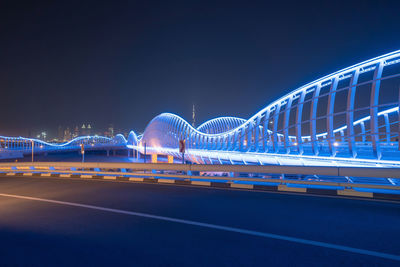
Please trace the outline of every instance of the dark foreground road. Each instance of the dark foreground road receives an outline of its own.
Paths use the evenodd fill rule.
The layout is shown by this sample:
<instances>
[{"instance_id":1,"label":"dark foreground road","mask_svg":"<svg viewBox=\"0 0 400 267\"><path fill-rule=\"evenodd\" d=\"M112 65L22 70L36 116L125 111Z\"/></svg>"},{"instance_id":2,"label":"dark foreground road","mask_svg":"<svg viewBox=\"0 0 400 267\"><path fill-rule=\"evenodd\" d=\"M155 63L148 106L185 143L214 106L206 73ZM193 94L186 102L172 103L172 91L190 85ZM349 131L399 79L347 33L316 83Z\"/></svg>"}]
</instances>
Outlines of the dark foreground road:
<instances>
[{"instance_id":1,"label":"dark foreground road","mask_svg":"<svg viewBox=\"0 0 400 267\"><path fill-rule=\"evenodd\" d=\"M78 266L233 266L400 266L400 204L396 203L260 192L203 188L153 184L136 184L119 182L46 178L0 177L0 266Z\"/></svg>"}]
</instances>

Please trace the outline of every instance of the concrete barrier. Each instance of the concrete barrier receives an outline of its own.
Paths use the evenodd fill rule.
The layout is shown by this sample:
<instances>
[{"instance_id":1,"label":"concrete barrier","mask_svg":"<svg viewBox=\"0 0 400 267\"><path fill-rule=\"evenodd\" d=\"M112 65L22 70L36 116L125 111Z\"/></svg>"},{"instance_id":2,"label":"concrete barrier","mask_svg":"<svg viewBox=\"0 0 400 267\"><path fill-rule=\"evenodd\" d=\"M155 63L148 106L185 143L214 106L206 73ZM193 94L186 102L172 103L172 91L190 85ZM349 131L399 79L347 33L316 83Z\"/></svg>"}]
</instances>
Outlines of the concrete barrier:
<instances>
[{"instance_id":1,"label":"concrete barrier","mask_svg":"<svg viewBox=\"0 0 400 267\"><path fill-rule=\"evenodd\" d=\"M168 171L170 170L188 172L204 172L247 173L261 173L284 174L315 175L338 176L371 177L400 178L400 168L358 167L341 167L301 166L256 165L231 165L185 164L157 163L104 163L100 162L90 163L64 162L37 162L33 163L29 162L16 162L4 163L0 163L0 168L11 167L25 170L29 167L40 168L48 168L53 167L56 169L64 168L70 170L71 168L80 169L93 169L97 168L102 169L129 169L133 171L159 170Z\"/></svg>"},{"instance_id":2,"label":"concrete barrier","mask_svg":"<svg viewBox=\"0 0 400 267\"><path fill-rule=\"evenodd\" d=\"M285 166L213 165L189 165L161 163L87 163L65 162L39 162L37 163L0 163L0 168L9 176L35 176L50 177L96 179L122 181L202 186L239 189L250 189L268 191L274 191L338 196L400 200L400 186L396 185L387 185L339 182L329 182L268 178L252 178L253 174L259 174L263 177L274 177L268 174L294 174L363 177L388 177L393 178L400 177L400 168L379 168L339 167ZM230 176L210 176L190 175L188 174L213 173L228 173ZM384 190L398 191L399 194L376 192L373 191ZM239 173L248 173L250 177L239 177ZM365 192L366 188L371 192ZM38 174L39 170L43 173Z\"/></svg>"}]
</instances>

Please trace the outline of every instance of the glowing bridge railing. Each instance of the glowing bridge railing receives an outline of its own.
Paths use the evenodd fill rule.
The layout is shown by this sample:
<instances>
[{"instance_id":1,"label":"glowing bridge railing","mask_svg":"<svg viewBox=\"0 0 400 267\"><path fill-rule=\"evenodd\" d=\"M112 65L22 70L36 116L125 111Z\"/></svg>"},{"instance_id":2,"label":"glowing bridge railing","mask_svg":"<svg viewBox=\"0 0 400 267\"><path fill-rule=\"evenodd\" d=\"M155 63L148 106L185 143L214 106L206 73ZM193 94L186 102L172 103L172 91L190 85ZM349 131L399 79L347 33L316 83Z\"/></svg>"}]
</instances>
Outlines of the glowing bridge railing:
<instances>
[{"instance_id":1,"label":"glowing bridge railing","mask_svg":"<svg viewBox=\"0 0 400 267\"><path fill-rule=\"evenodd\" d=\"M37 139L32 138L16 137L10 137L0 136L0 151L28 153L31 153L33 145L33 149L34 153L47 152L76 150L80 149L80 145L84 144L86 150L89 150L103 148L116 148L121 147L125 148L127 141L122 135L118 135L113 138L111 138L100 136L83 136L75 138L67 142L63 143L50 143Z\"/></svg>"},{"instance_id":2,"label":"glowing bridge railing","mask_svg":"<svg viewBox=\"0 0 400 267\"><path fill-rule=\"evenodd\" d=\"M207 122L196 129L180 117L173 114L165 113L154 118L147 127L137 147L142 153L145 142L149 153L162 153L180 156L177 149L179 140L184 139L187 145L187 159L197 163L288 164L355 165L390 165L400 166L399 135L400 50L354 65L314 81L295 90L268 105L248 120L229 117L218 118Z\"/></svg>"}]
</instances>

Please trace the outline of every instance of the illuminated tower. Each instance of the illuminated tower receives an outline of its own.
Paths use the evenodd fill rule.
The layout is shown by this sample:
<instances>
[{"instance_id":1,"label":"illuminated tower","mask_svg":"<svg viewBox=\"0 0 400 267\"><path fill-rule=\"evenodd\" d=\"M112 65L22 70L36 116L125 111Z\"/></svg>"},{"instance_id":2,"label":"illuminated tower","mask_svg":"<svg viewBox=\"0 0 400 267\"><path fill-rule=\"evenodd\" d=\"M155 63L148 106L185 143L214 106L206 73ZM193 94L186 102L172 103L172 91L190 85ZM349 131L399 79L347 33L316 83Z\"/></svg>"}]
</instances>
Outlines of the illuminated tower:
<instances>
[{"instance_id":1,"label":"illuminated tower","mask_svg":"<svg viewBox=\"0 0 400 267\"><path fill-rule=\"evenodd\" d=\"M63 127L60 125L59 124L58 131L58 141L59 141L63 140L64 136L64 134Z\"/></svg>"},{"instance_id":2,"label":"illuminated tower","mask_svg":"<svg viewBox=\"0 0 400 267\"><path fill-rule=\"evenodd\" d=\"M192 125L195 129L195 106L193 103L192 116Z\"/></svg>"}]
</instances>

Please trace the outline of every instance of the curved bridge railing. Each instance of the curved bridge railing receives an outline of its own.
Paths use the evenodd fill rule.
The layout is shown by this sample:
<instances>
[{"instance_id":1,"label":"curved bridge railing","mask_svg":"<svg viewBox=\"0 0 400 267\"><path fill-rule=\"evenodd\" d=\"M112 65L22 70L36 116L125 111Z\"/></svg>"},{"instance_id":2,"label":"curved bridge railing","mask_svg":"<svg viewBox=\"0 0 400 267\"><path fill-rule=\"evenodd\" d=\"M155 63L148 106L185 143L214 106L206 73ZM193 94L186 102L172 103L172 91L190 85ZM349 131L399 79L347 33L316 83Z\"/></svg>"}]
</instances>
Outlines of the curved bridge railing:
<instances>
[{"instance_id":1,"label":"curved bridge railing","mask_svg":"<svg viewBox=\"0 0 400 267\"><path fill-rule=\"evenodd\" d=\"M125 147L127 142L127 141L122 135L118 135L113 138L111 138L100 136L83 136L75 138L67 142L61 143L50 143L37 139L32 138L16 137L10 137L0 136L0 151L11 151L25 153L31 153L33 147L34 153L45 152L63 151L72 150L76 150L80 149L80 145L83 144L85 145L85 149L89 150L107 147Z\"/></svg>"},{"instance_id":2,"label":"curved bridge railing","mask_svg":"<svg viewBox=\"0 0 400 267\"><path fill-rule=\"evenodd\" d=\"M173 114L163 113L152 120L146 129L139 145L139 150L145 142L153 153L171 151L178 147L178 141L182 139L186 140L189 158L195 162L204 163L204 151L214 152L214 158L233 161L227 156L227 152L258 155L254 163L263 163L261 158L273 155L284 158L296 155L306 159L345 159L373 161L377 163L385 161L400 162L399 143L399 98L400 76L400 50L357 64L326 76L301 87L273 102L246 121L240 121L240 125L234 125L241 119L231 118L218 118L205 123L208 127L195 129L183 119Z\"/></svg>"}]
</instances>

